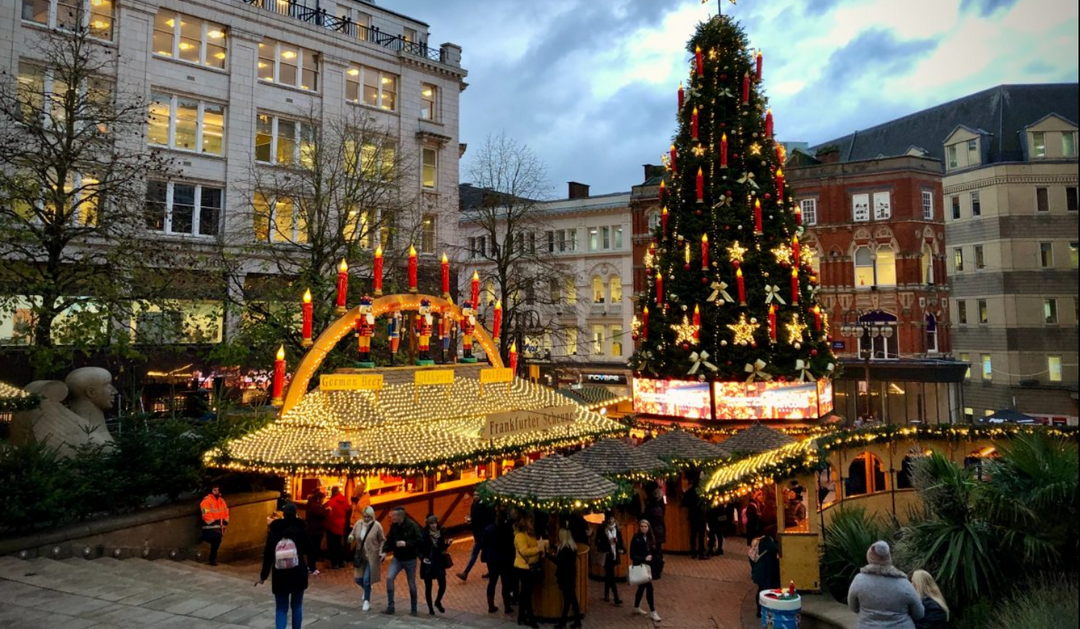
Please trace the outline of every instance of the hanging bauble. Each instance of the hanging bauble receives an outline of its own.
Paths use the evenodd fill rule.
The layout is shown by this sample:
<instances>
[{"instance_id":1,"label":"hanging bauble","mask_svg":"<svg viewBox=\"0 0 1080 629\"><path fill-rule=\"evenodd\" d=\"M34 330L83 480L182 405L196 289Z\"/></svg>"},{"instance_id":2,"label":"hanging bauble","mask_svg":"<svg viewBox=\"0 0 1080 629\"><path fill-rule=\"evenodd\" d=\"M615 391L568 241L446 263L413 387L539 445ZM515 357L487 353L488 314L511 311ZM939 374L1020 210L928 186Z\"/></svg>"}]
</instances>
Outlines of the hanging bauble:
<instances>
[{"instance_id":1,"label":"hanging bauble","mask_svg":"<svg viewBox=\"0 0 1080 629\"><path fill-rule=\"evenodd\" d=\"M686 271L690 271L691 267L691 265L687 263L687 264L684 265L684 270Z\"/></svg>"},{"instance_id":2,"label":"hanging bauble","mask_svg":"<svg viewBox=\"0 0 1080 629\"><path fill-rule=\"evenodd\" d=\"M701 209L697 209L695 212L695 215L700 216L702 216L703 213Z\"/></svg>"},{"instance_id":3,"label":"hanging bauble","mask_svg":"<svg viewBox=\"0 0 1080 629\"><path fill-rule=\"evenodd\" d=\"M690 349L690 345L687 343L683 343L681 346L681 347L684 351L688 351Z\"/></svg>"},{"instance_id":4,"label":"hanging bauble","mask_svg":"<svg viewBox=\"0 0 1080 629\"><path fill-rule=\"evenodd\" d=\"M770 200L772 198L770 193L765 193L764 197L766 200Z\"/></svg>"},{"instance_id":5,"label":"hanging bauble","mask_svg":"<svg viewBox=\"0 0 1080 629\"><path fill-rule=\"evenodd\" d=\"M728 76L726 73L721 73L719 77L721 81L722 80L727 80Z\"/></svg>"},{"instance_id":6,"label":"hanging bauble","mask_svg":"<svg viewBox=\"0 0 1080 629\"><path fill-rule=\"evenodd\" d=\"M702 283L707 285L709 283L709 279L706 277L702 277L701 279Z\"/></svg>"},{"instance_id":7,"label":"hanging bauble","mask_svg":"<svg viewBox=\"0 0 1080 629\"><path fill-rule=\"evenodd\" d=\"M705 380L705 375L701 374L698 375L698 380L702 382L706 381Z\"/></svg>"},{"instance_id":8,"label":"hanging bauble","mask_svg":"<svg viewBox=\"0 0 1080 629\"><path fill-rule=\"evenodd\" d=\"M818 354L818 350L816 349L811 349L810 354L812 357L816 357Z\"/></svg>"},{"instance_id":9,"label":"hanging bauble","mask_svg":"<svg viewBox=\"0 0 1080 629\"><path fill-rule=\"evenodd\" d=\"M781 375L781 376L778 377L778 381L782 383L784 383L787 381L786 377Z\"/></svg>"}]
</instances>

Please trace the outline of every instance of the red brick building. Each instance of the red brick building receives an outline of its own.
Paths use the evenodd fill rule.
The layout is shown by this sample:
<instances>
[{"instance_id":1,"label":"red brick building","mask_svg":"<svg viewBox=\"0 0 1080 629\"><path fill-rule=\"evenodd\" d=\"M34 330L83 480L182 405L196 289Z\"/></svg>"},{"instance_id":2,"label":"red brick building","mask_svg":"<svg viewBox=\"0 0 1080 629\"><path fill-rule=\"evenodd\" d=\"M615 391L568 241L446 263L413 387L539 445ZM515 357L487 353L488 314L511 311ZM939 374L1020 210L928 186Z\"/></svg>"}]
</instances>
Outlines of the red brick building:
<instances>
[{"instance_id":1,"label":"red brick building","mask_svg":"<svg viewBox=\"0 0 1080 629\"><path fill-rule=\"evenodd\" d=\"M653 238L654 228L658 223L661 209L659 201L659 187L667 170L662 166L644 165L644 181L632 187L630 203L632 227L633 265L633 287L635 294L645 290L647 283L644 262L645 255Z\"/></svg>"}]
</instances>

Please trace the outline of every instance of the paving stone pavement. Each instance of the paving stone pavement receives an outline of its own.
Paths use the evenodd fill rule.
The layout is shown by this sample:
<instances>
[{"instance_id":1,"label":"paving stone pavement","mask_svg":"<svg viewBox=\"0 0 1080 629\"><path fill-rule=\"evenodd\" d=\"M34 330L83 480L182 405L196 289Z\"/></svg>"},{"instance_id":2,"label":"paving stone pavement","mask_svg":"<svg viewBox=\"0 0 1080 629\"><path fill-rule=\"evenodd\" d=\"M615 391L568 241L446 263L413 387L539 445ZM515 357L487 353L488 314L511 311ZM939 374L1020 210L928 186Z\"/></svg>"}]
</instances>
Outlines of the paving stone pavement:
<instances>
[{"instance_id":1,"label":"paving stone pavement","mask_svg":"<svg viewBox=\"0 0 1080 629\"><path fill-rule=\"evenodd\" d=\"M5 629L268 629L274 627L273 600L268 585L253 587L261 565L254 560L214 567L188 562L72 558L67 560L0 558L0 628ZM743 546L732 539L730 554L703 562L669 554L663 578L655 584L660 624L632 612L633 588L626 584L619 585L625 606L617 607L602 601L602 583L590 581L589 610L583 623L584 629L749 629L760 626L753 614L754 587L749 583L749 569ZM380 615L386 601L384 584L375 585L371 612L360 611L361 591L352 581L351 569L325 570L313 579L305 595L304 627L314 629L357 627L376 629L507 629L517 626L513 618L501 613L486 615L486 580L482 578L483 564L478 563L465 584L451 575L444 601L448 613L428 617L423 597L423 583L419 581L421 617L401 613L408 608L408 590L401 576L397 585L398 615ZM454 545L457 568L465 566L472 542L465 539Z\"/></svg>"}]
</instances>

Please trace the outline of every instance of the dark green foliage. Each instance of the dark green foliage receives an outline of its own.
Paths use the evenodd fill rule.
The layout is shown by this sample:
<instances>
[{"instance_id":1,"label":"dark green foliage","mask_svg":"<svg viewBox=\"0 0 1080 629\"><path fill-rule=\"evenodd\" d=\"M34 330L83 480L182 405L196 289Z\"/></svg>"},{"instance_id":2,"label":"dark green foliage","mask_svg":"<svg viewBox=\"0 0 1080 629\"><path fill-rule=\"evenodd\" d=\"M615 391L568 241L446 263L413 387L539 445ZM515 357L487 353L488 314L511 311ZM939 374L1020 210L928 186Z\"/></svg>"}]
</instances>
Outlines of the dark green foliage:
<instances>
[{"instance_id":1,"label":"dark green foliage","mask_svg":"<svg viewBox=\"0 0 1080 629\"><path fill-rule=\"evenodd\" d=\"M980 625L989 629L1055 629L1080 626L1080 594L1076 578L1072 576L1064 579L1050 580L1039 580L1029 589L1018 594L1002 605L997 606L991 617L991 623Z\"/></svg>"},{"instance_id":2,"label":"dark green foliage","mask_svg":"<svg viewBox=\"0 0 1080 629\"><path fill-rule=\"evenodd\" d=\"M884 522L878 516L868 516L862 507L841 506L826 529L821 571L826 589L837 601L846 602L848 589L855 576L866 563L866 553L871 544L879 540L890 540L896 528Z\"/></svg>"}]
</instances>

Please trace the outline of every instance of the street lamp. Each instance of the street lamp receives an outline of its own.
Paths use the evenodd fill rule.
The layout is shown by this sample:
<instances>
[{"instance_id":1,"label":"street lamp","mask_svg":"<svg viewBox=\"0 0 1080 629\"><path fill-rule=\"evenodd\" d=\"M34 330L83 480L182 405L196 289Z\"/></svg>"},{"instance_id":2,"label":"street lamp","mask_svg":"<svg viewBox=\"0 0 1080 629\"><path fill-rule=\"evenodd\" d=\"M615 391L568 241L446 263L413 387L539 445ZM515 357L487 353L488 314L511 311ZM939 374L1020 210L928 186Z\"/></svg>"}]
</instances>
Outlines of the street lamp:
<instances>
[{"instance_id":1,"label":"street lamp","mask_svg":"<svg viewBox=\"0 0 1080 629\"><path fill-rule=\"evenodd\" d=\"M841 334L845 337L856 337L859 348L859 357L863 360L864 372L864 382L866 394L866 401L864 417L868 418L872 417L870 387L870 363L874 356L874 340L878 338L885 338L887 356L887 347L888 341L894 334L893 326L881 321L871 321L866 319L863 313L856 311L848 311L844 317L844 322L841 327Z\"/></svg>"}]
</instances>

